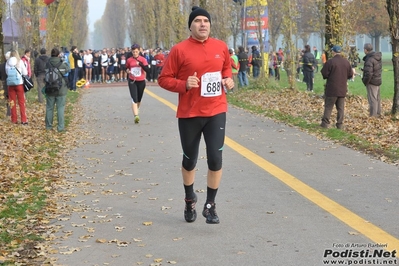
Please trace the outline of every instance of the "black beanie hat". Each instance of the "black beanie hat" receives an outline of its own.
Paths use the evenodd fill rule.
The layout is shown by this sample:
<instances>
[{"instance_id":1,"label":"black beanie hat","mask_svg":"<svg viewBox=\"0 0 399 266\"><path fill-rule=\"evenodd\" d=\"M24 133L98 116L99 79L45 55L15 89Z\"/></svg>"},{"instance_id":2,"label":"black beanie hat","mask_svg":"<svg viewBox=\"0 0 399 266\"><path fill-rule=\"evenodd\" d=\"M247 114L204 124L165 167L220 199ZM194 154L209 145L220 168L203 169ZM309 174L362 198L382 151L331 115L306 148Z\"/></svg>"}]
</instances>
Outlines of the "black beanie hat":
<instances>
[{"instance_id":1,"label":"black beanie hat","mask_svg":"<svg viewBox=\"0 0 399 266\"><path fill-rule=\"evenodd\" d=\"M192 22L196 17L201 15L206 17L208 18L210 23L211 23L211 19L210 15L206 10L201 8L197 6L193 6L192 8L192 12L190 13L188 23L188 27L190 28Z\"/></svg>"}]
</instances>

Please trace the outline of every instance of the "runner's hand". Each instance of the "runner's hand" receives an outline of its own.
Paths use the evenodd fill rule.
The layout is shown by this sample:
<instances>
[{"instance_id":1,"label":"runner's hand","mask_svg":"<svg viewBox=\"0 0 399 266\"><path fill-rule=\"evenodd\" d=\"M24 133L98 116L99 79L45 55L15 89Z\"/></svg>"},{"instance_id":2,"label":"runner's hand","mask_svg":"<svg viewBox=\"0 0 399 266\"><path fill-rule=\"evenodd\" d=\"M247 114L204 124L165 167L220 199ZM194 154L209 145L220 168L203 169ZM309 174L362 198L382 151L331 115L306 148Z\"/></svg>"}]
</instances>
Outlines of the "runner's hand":
<instances>
[{"instance_id":1,"label":"runner's hand","mask_svg":"<svg viewBox=\"0 0 399 266\"><path fill-rule=\"evenodd\" d=\"M228 77L229 78L226 78L222 79L222 83L225 88L229 90L233 88L234 88L234 83L233 79Z\"/></svg>"},{"instance_id":2,"label":"runner's hand","mask_svg":"<svg viewBox=\"0 0 399 266\"><path fill-rule=\"evenodd\" d=\"M200 81L198 77L197 76L197 72L194 72L193 76L189 76L186 82L186 89L188 90L192 90L190 89L195 88L199 87L199 83Z\"/></svg>"}]
</instances>

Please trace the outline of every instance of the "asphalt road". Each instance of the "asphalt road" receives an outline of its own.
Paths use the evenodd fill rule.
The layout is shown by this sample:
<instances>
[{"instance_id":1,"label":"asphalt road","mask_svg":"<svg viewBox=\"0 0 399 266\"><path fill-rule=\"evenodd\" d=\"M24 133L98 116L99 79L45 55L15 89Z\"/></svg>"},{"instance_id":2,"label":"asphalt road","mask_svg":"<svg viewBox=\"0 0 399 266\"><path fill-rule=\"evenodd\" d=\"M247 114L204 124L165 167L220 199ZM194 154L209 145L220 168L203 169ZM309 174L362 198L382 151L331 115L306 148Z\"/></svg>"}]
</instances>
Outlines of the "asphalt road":
<instances>
[{"instance_id":1,"label":"asphalt road","mask_svg":"<svg viewBox=\"0 0 399 266\"><path fill-rule=\"evenodd\" d=\"M201 144L195 187L199 199L197 205L199 213L196 223L186 223L183 216L184 194L180 171L182 155L174 109L177 103L177 94L168 92L152 84L148 84L140 112L141 123L134 124L127 85L117 83L91 87L83 93L84 118L80 127L87 132L79 146L69 153L70 161L75 167L68 177L59 206L71 214L61 216L55 223L61 228L53 244L58 253L54 255L60 265L250 265L295 266L331 265L335 259L337 265L399 265L396 252L399 248L399 217L398 168L332 142L318 139L294 128L231 106L228 110L222 181L216 200L220 224L210 226L200 214L206 197L206 170L205 145Z\"/></svg>"}]
</instances>

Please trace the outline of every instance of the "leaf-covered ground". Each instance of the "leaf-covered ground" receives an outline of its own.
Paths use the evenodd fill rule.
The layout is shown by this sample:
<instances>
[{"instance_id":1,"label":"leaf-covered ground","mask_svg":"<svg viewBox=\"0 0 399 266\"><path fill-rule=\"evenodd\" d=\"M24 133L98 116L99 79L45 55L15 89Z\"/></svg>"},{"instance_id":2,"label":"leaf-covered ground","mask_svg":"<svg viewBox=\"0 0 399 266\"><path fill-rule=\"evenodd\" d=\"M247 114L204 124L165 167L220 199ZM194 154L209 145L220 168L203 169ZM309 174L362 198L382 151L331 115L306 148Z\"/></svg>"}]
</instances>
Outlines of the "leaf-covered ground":
<instances>
[{"instance_id":1,"label":"leaf-covered ground","mask_svg":"<svg viewBox=\"0 0 399 266\"><path fill-rule=\"evenodd\" d=\"M34 100L28 100L27 104L28 126L10 123L10 118L5 115L5 99L0 99L0 198L0 264L11 265L50 265L50 262L45 262L49 251L43 241L51 238L55 229L50 222L59 215L57 188L65 181L65 174L70 167L67 158L66 153L70 148L75 146L81 134L74 125L78 124L78 115L68 126L68 131L64 133L59 133L55 130L47 132L44 125L45 105L38 103ZM81 113L76 105L73 110L75 115Z\"/></svg>"},{"instance_id":2,"label":"leaf-covered ground","mask_svg":"<svg viewBox=\"0 0 399 266\"><path fill-rule=\"evenodd\" d=\"M385 161L398 163L399 153L399 119L393 118L390 114L392 106L392 102L386 100L382 102L382 108L384 115L379 118L370 118L368 115L368 104L367 99L359 96L350 95L346 98L344 128L344 132L357 138L350 137L342 140L342 143L351 147L362 150ZM260 108L267 115L276 118L275 111L281 114L300 119L308 124L311 133L324 138L329 135L327 130L319 128L319 126L324 109L324 100L321 95L299 91L285 90L278 90L274 91L266 90L240 90L230 96L248 105L254 106L259 112ZM335 128L336 112L334 108L331 118L331 128Z\"/></svg>"}]
</instances>

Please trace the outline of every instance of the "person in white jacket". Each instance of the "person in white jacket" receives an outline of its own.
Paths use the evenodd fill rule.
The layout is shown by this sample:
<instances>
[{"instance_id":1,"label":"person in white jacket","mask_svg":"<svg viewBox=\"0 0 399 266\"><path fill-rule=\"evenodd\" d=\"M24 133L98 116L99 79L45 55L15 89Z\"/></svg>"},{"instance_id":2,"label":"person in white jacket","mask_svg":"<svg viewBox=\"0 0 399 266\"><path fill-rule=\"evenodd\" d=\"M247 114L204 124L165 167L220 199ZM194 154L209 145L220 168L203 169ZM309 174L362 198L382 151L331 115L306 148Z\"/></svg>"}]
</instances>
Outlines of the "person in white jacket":
<instances>
[{"instance_id":1,"label":"person in white jacket","mask_svg":"<svg viewBox=\"0 0 399 266\"><path fill-rule=\"evenodd\" d=\"M25 65L21 59L18 52L16 50L12 50L9 58L6 63L7 83L9 99L9 102L11 110L11 122L17 125L18 121L16 104L18 100L18 105L20 110L21 124L27 125L28 123L26 112L25 95L22 75L27 75L28 73L27 69ZM16 69L16 79L12 81L12 78L15 77L15 67Z\"/></svg>"}]
</instances>

